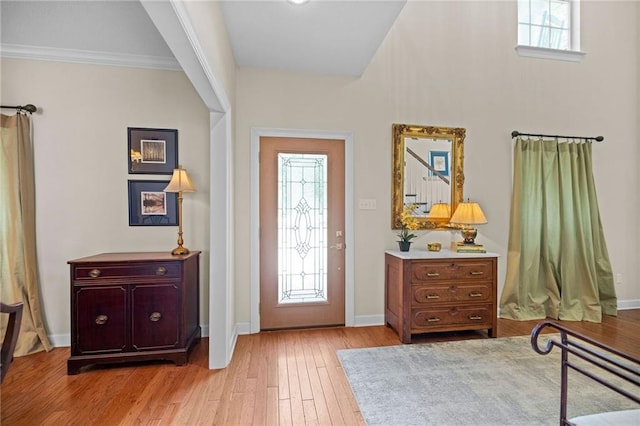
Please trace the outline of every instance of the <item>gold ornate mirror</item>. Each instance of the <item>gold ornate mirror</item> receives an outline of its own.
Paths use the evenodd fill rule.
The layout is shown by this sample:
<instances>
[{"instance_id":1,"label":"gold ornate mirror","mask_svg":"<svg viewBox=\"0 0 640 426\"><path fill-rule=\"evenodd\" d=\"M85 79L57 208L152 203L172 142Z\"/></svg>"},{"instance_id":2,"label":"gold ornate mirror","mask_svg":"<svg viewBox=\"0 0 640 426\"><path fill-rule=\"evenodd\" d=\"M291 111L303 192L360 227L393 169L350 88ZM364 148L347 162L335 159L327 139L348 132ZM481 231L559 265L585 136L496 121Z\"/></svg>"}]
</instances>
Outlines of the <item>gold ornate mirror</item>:
<instances>
[{"instance_id":1,"label":"gold ornate mirror","mask_svg":"<svg viewBox=\"0 0 640 426\"><path fill-rule=\"evenodd\" d=\"M451 229L450 218L463 197L464 172L463 167L463 147L466 130L462 128L456 128L393 124L392 225L392 229L401 229L401 215L405 206L415 205L414 213L420 225L420 229Z\"/></svg>"}]
</instances>

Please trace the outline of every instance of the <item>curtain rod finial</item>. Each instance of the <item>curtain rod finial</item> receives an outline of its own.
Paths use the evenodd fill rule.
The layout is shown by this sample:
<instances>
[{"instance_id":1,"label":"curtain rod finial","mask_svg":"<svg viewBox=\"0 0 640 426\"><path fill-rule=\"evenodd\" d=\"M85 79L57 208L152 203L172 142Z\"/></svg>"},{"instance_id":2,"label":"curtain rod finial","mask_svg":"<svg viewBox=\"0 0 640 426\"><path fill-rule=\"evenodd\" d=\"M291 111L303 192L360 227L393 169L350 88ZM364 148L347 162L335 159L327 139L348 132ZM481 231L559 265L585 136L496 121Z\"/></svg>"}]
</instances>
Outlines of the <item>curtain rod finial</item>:
<instances>
[{"instance_id":1,"label":"curtain rod finial","mask_svg":"<svg viewBox=\"0 0 640 426\"><path fill-rule=\"evenodd\" d=\"M515 130L511 133L511 137L513 138L516 137L520 135L519 131Z\"/></svg>"}]
</instances>

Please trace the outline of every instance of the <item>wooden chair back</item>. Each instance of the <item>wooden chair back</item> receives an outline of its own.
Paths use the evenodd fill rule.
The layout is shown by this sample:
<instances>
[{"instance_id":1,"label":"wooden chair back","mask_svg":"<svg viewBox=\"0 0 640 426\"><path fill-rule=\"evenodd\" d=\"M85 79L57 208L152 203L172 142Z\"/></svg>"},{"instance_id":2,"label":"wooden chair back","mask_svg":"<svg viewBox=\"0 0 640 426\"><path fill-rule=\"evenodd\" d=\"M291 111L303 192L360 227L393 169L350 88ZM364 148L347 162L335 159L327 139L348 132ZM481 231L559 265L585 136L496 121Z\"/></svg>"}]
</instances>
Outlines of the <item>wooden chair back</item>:
<instances>
[{"instance_id":1,"label":"wooden chair back","mask_svg":"<svg viewBox=\"0 0 640 426\"><path fill-rule=\"evenodd\" d=\"M13 359L13 355L16 345L20 329L22 316L23 306L22 302L10 305L0 302L0 312L9 315L6 331L2 344L0 363L1 371L0 382L2 382Z\"/></svg>"}]
</instances>

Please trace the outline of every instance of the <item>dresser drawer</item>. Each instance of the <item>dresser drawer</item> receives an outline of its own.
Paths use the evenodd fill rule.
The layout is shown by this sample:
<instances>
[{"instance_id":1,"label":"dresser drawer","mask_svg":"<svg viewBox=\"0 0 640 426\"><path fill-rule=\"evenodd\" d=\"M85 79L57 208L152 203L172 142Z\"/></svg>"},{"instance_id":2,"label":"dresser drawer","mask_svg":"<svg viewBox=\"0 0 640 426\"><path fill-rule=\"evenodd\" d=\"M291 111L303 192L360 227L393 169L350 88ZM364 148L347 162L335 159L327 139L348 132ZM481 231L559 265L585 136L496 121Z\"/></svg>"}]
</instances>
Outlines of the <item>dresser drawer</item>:
<instances>
[{"instance_id":1,"label":"dresser drawer","mask_svg":"<svg viewBox=\"0 0 640 426\"><path fill-rule=\"evenodd\" d=\"M413 308L411 312L412 316L411 323L411 329L422 328L437 328L451 326L482 326L491 327L492 323L492 317L496 315L492 310L491 304L476 306L453 306L427 309Z\"/></svg>"},{"instance_id":2,"label":"dresser drawer","mask_svg":"<svg viewBox=\"0 0 640 426\"><path fill-rule=\"evenodd\" d=\"M447 262L417 262L412 264L411 272L412 284L418 284L421 282L427 282L458 279L459 280L493 280L493 272L492 263L488 261L474 261L455 260Z\"/></svg>"},{"instance_id":3,"label":"dresser drawer","mask_svg":"<svg viewBox=\"0 0 640 426\"><path fill-rule=\"evenodd\" d=\"M439 284L416 286L412 286L412 306L429 305L438 303L455 302L480 302L489 303L493 300L492 287L492 282L486 282L484 283L456 284L451 285Z\"/></svg>"},{"instance_id":4,"label":"dresser drawer","mask_svg":"<svg viewBox=\"0 0 640 426\"><path fill-rule=\"evenodd\" d=\"M159 278L166 277L173 278L180 277L180 264L176 262L144 262L146 263L123 264L85 264L75 266L73 276L74 280L97 280L121 278L131 279L134 278Z\"/></svg>"}]
</instances>

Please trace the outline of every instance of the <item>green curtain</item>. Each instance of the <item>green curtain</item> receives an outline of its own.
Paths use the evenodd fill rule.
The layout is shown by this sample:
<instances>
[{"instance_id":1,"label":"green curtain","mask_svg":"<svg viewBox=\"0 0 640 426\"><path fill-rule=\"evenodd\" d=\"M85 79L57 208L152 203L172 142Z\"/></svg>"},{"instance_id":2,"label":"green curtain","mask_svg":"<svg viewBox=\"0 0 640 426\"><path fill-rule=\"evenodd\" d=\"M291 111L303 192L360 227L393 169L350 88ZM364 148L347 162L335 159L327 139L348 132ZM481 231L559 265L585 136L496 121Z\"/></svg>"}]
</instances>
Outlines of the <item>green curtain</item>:
<instances>
[{"instance_id":1,"label":"green curtain","mask_svg":"<svg viewBox=\"0 0 640 426\"><path fill-rule=\"evenodd\" d=\"M560 143L556 140L533 140L517 138L514 149L514 169L506 279L500 302L500 316L507 319L524 320L551 318L565 320L601 322L602 314L617 315L617 304L613 276L600 217L592 170L592 143Z\"/></svg>"},{"instance_id":2,"label":"green curtain","mask_svg":"<svg viewBox=\"0 0 640 426\"><path fill-rule=\"evenodd\" d=\"M19 356L52 349L42 319L39 291L36 252L35 180L33 150L30 128L30 117L25 114L19 113L11 116L1 115L0 185L0 258L1 300L6 303L24 302L24 307L20 332L14 355ZM7 322L3 319L2 323L3 335Z\"/></svg>"}]
</instances>

